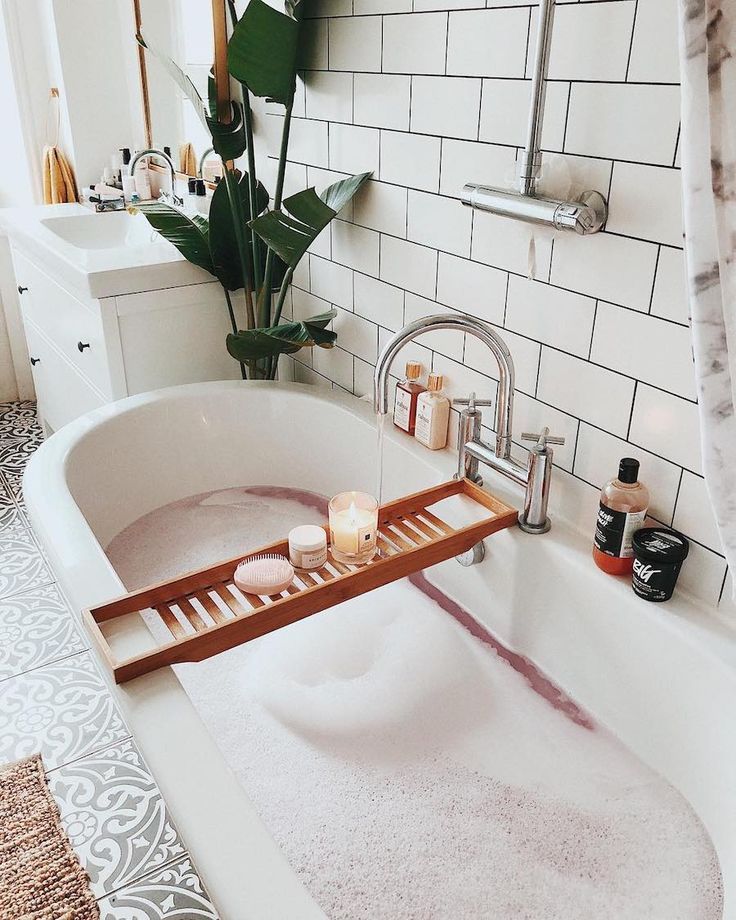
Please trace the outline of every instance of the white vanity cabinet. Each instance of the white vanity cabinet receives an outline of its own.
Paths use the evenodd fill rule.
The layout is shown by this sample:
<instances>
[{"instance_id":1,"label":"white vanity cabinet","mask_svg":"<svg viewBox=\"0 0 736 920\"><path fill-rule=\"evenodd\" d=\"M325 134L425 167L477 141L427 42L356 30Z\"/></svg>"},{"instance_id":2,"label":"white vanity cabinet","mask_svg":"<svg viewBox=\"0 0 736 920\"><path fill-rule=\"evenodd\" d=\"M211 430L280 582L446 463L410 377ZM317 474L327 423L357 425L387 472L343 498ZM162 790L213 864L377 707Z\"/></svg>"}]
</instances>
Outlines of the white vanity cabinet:
<instances>
[{"instance_id":1,"label":"white vanity cabinet","mask_svg":"<svg viewBox=\"0 0 736 920\"><path fill-rule=\"evenodd\" d=\"M225 341L230 325L222 287L213 281L93 298L69 284L62 284L41 261L13 247L13 257L21 312L28 345L41 420L47 432L54 431L85 412L116 399L165 386L218 379L237 379L240 375L239 365L226 353Z\"/></svg>"}]
</instances>

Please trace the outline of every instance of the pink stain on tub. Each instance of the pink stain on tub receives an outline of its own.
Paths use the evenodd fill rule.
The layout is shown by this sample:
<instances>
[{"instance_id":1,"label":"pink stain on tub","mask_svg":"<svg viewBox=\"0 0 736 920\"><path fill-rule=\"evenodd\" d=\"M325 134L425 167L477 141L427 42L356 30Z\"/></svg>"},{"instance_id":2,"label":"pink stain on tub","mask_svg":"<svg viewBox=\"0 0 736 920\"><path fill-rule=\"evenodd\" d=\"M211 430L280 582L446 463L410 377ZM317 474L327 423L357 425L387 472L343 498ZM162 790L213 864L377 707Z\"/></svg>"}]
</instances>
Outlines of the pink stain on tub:
<instances>
[{"instance_id":1,"label":"pink stain on tub","mask_svg":"<svg viewBox=\"0 0 736 920\"><path fill-rule=\"evenodd\" d=\"M452 617L475 637L490 647L518 673L523 677L531 689L574 723L588 730L595 730L594 722L565 692L544 675L530 659L507 648L475 619L471 613L430 582L422 571L408 577L410 583ZM328 499L314 492L287 487L269 486L245 487L244 493L257 497L289 500L316 511L326 518L328 511Z\"/></svg>"}]
</instances>

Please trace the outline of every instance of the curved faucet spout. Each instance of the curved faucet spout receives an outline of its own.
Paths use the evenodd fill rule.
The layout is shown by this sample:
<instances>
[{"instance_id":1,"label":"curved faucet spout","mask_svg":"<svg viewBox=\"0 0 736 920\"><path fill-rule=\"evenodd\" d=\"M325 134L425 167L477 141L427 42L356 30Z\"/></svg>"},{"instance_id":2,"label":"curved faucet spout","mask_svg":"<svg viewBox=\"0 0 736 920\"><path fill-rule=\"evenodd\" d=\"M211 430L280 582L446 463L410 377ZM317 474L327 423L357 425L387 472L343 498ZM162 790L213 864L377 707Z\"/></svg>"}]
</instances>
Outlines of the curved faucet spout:
<instances>
[{"instance_id":1,"label":"curved faucet spout","mask_svg":"<svg viewBox=\"0 0 736 920\"><path fill-rule=\"evenodd\" d=\"M143 157L152 156L157 156L165 161L170 173L171 191L171 197L174 203L179 206L183 205L183 201L176 193L176 170L172 158L164 151L153 148L149 148L138 152L133 157L129 165L129 175L134 176L136 167L138 163Z\"/></svg>"},{"instance_id":2,"label":"curved faucet spout","mask_svg":"<svg viewBox=\"0 0 736 920\"><path fill-rule=\"evenodd\" d=\"M405 344L426 332L443 329L450 329L473 335L482 341L489 349L496 360L499 380L496 413L496 457L504 459L510 458L515 371L512 357L504 341L486 322L460 314L436 314L409 323L389 340L378 359L374 377L374 407L377 414L385 414L389 411L388 402L388 379L390 369L398 353Z\"/></svg>"}]
</instances>

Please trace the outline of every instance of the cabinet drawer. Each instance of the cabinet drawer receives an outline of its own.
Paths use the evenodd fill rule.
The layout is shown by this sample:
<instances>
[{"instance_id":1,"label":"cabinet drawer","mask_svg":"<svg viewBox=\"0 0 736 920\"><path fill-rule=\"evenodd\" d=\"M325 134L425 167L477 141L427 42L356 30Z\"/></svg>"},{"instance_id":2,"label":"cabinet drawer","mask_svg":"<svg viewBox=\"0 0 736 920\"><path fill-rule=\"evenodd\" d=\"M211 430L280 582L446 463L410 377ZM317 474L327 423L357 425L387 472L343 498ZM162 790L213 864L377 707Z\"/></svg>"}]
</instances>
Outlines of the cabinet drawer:
<instances>
[{"instance_id":1,"label":"cabinet drawer","mask_svg":"<svg viewBox=\"0 0 736 920\"><path fill-rule=\"evenodd\" d=\"M107 400L78 373L53 346L33 323L26 321L25 327L40 415L54 431L83 414L104 404Z\"/></svg>"},{"instance_id":2,"label":"cabinet drawer","mask_svg":"<svg viewBox=\"0 0 736 920\"><path fill-rule=\"evenodd\" d=\"M105 395L112 395L105 339L97 301L90 301L86 304L70 294L20 253L14 252L14 260L18 285L21 292L20 301L24 320L32 322L89 381Z\"/></svg>"}]
</instances>

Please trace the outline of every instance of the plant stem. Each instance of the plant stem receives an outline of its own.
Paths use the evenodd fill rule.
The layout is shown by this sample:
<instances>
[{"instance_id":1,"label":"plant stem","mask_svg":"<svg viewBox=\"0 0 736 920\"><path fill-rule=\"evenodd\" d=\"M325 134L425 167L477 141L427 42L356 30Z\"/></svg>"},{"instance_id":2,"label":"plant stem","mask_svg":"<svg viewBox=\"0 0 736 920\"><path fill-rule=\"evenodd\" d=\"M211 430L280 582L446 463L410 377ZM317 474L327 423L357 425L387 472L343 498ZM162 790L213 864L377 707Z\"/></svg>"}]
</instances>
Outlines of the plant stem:
<instances>
[{"instance_id":1,"label":"plant stem","mask_svg":"<svg viewBox=\"0 0 736 920\"><path fill-rule=\"evenodd\" d=\"M277 326L280 320L283 307L288 289L292 279L294 271L293 267L289 267L284 275L277 300L276 309L273 321L273 326Z\"/></svg>"},{"instance_id":2,"label":"plant stem","mask_svg":"<svg viewBox=\"0 0 736 920\"><path fill-rule=\"evenodd\" d=\"M249 90L246 86L241 84L242 89L248 163L248 185L250 212L250 217L252 221L258 216L257 209L257 180L253 134L252 115ZM251 238L253 273L253 285L256 292L260 289L262 281L259 253L259 239L255 233L251 231Z\"/></svg>"},{"instance_id":3,"label":"plant stem","mask_svg":"<svg viewBox=\"0 0 736 920\"><path fill-rule=\"evenodd\" d=\"M243 229L245 216L243 212L237 180L233 169L224 164L224 175L230 203L231 216L242 272L243 287L247 289L251 286L251 281L248 260L248 254ZM252 300L246 297L247 320L248 328L255 328L255 315ZM237 333L237 328L233 331Z\"/></svg>"},{"instance_id":4,"label":"plant stem","mask_svg":"<svg viewBox=\"0 0 736 920\"><path fill-rule=\"evenodd\" d=\"M252 315L255 319L255 315L253 305L253 292L249 285L244 288L246 304L246 312L249 318Z\"/></svg>"},{"instance_id":5,"label":"plant stem","mask_svg":"<svg viewBox=\"0 0 736 920\"><path fill-rule=\"evenodd\" d=\"M282 203L285 178L286 165L290 132L293 104L293 99L286 107L284 122L282 132L277 179L274 196L274 209L280 209Z\"/></svg>"},{"instance_id":6,"label":"plant stem","mask_svg":"<svg viewBox=\"0 0 736 920\"><path fill-rule=\"evenodd\" d=\"M272 325L275 327L279 325L284 303L294 272L293 268L289 267L286 272L282 281L277 301L275 313ZM278 355L271 358L269 362L269 379L275 379L275 373L278 363L279 356Z\"/></svg>"},{"instance_id":7,"label":"plant stem","mask_svg":"<svg viewBox=\"0 0 736 920\"><path fill-rule=\"evenodd\" d=\"M293 103L293 98L286 108L281 140L277 178L274 196L274 210L281 209L283 194ZM267 253L263 284L259 297L259 326L264 328L270 325L271 284L273 269L273 251L269 248Z\"/></svg>"},{"instance_id":8,"label":"plant stem","mask_svg":"<svg viewBox=\"0 0 736 920\"><path fill-rule=\"evenodd\" d=\"M230 293L227 289L223 287L231 323L233 334L237 335L238 332L237 323ZM241 370L242 379L247 379L246 370L245 366L243 362L239 362Z\"/></svg>"}]
</instances>

